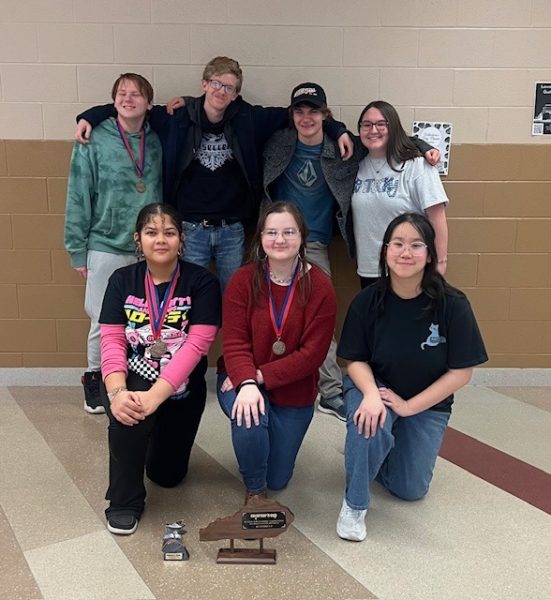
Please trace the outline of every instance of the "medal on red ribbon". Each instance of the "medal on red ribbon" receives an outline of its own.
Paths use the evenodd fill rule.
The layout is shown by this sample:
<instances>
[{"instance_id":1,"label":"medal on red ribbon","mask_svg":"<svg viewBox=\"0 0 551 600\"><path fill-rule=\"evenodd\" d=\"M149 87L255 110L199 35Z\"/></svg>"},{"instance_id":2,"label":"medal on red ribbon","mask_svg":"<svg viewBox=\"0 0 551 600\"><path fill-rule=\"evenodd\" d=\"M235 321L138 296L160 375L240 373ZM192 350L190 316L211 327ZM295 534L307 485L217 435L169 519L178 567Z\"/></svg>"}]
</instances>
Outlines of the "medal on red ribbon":
<instances>
[{"instance_id":1,"label":"medal on red ribbon","mask_svg":"<svg viewBox=\"0 0 551 600\"><path fill-rule=\"evenodd\" d=\"M166 316L170 302L173 296L180 272L179 264L177 264L172 274L171 279L164 294L162 301L160 301L158 291L154 284L148 269L146 270L145 281L144 281L148 311L153 339L153 342L149 349L152 358L159 359L163 357L167 351L167 344L161 338L161 332L164 320Z\"/></svg>"},{"instance_id":2,"label":"medal on red ribbon","mask_svg":"<svg viewBox=\"0 0 551 600\"><path fill-rule=\"evenodd\" d=\"M266 277L269 295L270 311L269 309L272 324L277 338L272 347L272 351L275 355L280 356L286 352L286 345L281 339L282 332L289 313L290 308L295 294L300 262L297 262L290 284L287 289L281 310L277 313L277 308L273 297L270 276L270 268L267 260L266 271Z\"/></svg>"},{"instance_id":3,"label":"medal on red ribbon","mask_svg":"<svg viewBox=\"0 0 551 600\"><path fill-rule=\"evenodd\" d=\"M131 160L135 170L139 178L135 185L136 190L140 193L146 192L146 185L142 178L143 178L143 174L145 162L145 140L146 138L145 127L142 127L140 134L140 144L138 161L136 160L125 131L119 122L118 117L116 120L116 125L120 136L127 152Z\"/></svg>"}]
</instances>

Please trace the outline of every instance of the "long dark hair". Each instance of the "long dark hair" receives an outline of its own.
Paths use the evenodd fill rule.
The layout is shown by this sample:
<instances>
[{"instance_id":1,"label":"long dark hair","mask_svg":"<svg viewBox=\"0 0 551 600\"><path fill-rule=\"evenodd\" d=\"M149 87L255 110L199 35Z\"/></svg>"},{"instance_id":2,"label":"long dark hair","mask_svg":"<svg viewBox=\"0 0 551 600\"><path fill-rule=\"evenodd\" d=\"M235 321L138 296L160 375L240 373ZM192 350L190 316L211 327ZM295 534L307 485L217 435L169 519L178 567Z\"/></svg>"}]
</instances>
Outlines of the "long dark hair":
<instances>
[{"instance_id":1,"label":"long dark hair","mask_svg":"<svg viewBox=\"0 0 551 600\"><path fill-rule=\"evenodd\" d=\"M258 301L261 294L267 294L266 277L266 255L262 246L262 231L264 230L266 221L269 215L276 213L289 213L294 219L301 236L301 242L298 254L299 266L299 272L298 289L303 301L307 302L311 289L311 285L310 278L307 266L306 253L306 242L308 234L308 229L301 212L294 204L286 201L279 201L272 203L266 204L261 211L255 232L252 238L249 261L255 265L252 283L254 300Z\"/></svg>"},{"instance_id":2,"label":"long dark hair","mask_svg":"<svg viewBox=\"0 0 551 600\"><path fill-rule=\"evenodd\" d=\"M386 151L386 160L390 167L395 171L400 171L394 166L403 164L406 161L421 156L420 152L407 135L402 126L399 115L394 107L386 101L378 100L370 102L363 110L358 120L358 132L360 129L360 125L366 112L372 108L378 109L388 123L388 141Z\"/></svg>"},{"instance_id":3,"label":"long dark hair","mask_svg":"<svg viewBox=\"0 0 551 600\"><path fill-rule=\"evenodd\" d=\"M428 261L425 266L421 283L421 289L430 300L424 311L434 314L445 302L445 295L463 295L460 291L449 285L437 270L437 254L435 242L435 230L427 217L423 214L412 212L406 212L396 217L390 222L384 234L379 260L379 279L376 285L380 293L379 304L383 302L385 295L391 288L391 281L386 262L387 246L396 228L406 222L416 229L421 239L427 246Z\"/></svg>"}]
</instances>

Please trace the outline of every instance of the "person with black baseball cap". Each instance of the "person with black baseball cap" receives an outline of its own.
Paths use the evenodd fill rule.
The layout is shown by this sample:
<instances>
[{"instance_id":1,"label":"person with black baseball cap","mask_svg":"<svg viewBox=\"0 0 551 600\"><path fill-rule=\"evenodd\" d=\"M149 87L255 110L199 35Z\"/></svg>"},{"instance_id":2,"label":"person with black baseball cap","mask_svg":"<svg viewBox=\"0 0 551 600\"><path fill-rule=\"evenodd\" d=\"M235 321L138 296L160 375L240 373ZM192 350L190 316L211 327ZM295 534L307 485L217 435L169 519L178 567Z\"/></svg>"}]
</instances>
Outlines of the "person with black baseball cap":
<instances>
[{"instance_id":1,"label":"person with black baseball cap","mask_svg":"<svg viewBox=\"0 0 551 600\"><path fill-rule=\"evenodd\" d=\"M304 216L309 232L306 250L308 260L319 267L331 276L328 247L333 237L335 220L351 256L355 255L354 240L350 207L354 184L360 161L367 152L358 139L353 156L347 160L342 159L337 145L324 131L324 124L334 118L327 104L327 96L322 86L314 82L304 82L294 87L291 93L289 109L290 125L287 129L277 131L266 144L264 155L264 194L269 201L286 200L296 205ZM327 357L320 370L320 398L318 409L345 421L346 415L342 392L342 372L336 360L336 340L333 338ZM432 149L429 145L414 138L422 153Z\"/></svg>"}]
</instances>

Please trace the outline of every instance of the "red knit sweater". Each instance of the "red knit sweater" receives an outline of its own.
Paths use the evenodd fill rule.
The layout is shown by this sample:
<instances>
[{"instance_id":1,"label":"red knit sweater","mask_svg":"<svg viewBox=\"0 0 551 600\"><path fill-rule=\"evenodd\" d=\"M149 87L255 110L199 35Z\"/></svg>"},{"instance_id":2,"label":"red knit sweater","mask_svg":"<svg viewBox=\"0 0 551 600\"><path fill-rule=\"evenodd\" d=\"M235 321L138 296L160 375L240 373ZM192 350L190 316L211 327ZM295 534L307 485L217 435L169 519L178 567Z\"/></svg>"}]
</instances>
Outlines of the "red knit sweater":
<instances>
[{"instance_id":1,"label":"red knit sweater","mask_svg":"<svg viewBox=\"0 0 551 600\"><path fill-rule=\"evenodd\" d=\"M223 301L223 346L226 369L234 387L246 379L256 379L256 368L260 369L263 375L265 388L269 391L270 400L274 405L299 407L313 404L317 395L318 371L326 356L335 327L336 313L336 297L330 278L318 268L314 266L310 269L311 291L308 301L304 302L301 291L297 288L281 337L286 346L285 354L279 357L272 352L272 345L276 338L269 312L268 294L261 293L257 303L253 300L252 285L253 265L246 265L235 272L225 291ZM281 309L287 287L272 284L272 293L279 313Z\"/></svg>"}]
</instances>

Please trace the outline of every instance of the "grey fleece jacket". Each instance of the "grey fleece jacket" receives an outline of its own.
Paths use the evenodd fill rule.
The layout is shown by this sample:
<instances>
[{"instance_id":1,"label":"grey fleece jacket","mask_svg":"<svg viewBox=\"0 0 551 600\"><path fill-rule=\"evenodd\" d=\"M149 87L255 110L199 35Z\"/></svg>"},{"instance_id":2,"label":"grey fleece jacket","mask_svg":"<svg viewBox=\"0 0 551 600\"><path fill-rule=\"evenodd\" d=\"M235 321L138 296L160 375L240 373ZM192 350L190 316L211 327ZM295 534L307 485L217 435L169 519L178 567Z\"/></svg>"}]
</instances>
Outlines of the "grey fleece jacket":
<instances>
[{"instance_id":1,"label":"grey fleece jacket","mask_svg":"<svg viewBox=\"0 0 551 600\"><path fill-rule=\"evenodd\" d=\"M339 229L351 256L355 254L354 240L350 207L354 184L360 161L364 154L359 149L354 152L354 156L346 161L342 160L337 143L324 134L323 145L320 160L321 169L326 182L338 205L336 216ZM273 201L270 192L270 186L288 167L294 154L297 141L297 131L293 128L276 131L267 143L264 150L264 177L263 177L265 201Z\"/></svg>"}]
</instances>

